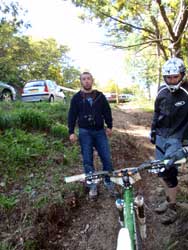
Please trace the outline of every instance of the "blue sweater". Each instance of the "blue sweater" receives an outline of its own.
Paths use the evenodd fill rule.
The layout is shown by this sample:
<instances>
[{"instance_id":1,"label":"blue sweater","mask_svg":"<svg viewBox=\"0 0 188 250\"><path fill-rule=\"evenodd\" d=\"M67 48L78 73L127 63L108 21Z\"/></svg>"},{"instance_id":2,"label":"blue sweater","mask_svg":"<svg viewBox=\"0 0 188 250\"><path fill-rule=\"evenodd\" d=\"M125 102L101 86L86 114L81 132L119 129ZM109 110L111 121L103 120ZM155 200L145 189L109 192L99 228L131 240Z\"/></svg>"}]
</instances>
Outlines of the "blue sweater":
<instances>
[{"instance_id":1,"label":"blue sweater","mask_svg":"<svg viewBox=\"0 0 188 250\"><path fill-rule=\"evenodd\" d=\"M106 98L103 93L96 90L93 91L94 94L91 102L91 97L89 98L81 91L78 92L72 97L69 111L68 116L68 120L69 134L70 134L74 133L75 125L76 127L76 122L78 122L78 127L80 128L91 129L99 130L104 128L104 124L105 122L108 128L112 128L112 115L110 106Z\"/></svg>"}]
</instances>

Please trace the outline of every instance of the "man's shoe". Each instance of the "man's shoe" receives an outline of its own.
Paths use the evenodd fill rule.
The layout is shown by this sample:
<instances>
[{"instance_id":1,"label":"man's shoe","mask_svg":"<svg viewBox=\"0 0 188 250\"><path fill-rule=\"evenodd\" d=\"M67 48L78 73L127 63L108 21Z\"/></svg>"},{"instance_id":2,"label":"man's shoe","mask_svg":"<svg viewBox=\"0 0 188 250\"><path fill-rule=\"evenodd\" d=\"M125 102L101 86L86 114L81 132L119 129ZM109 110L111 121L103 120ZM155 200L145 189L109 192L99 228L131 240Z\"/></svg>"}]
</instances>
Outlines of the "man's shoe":
<instances>
[{"instance_id":1,"label":"man's shoe","mask_svg":"<svg viewBox=\"0 0 188 250\"><path fill-rule=\"evenodd\" d=\"M174 223L176 221L177 217L176 204L170 204L169 202L168 208L164 215L161 218L161 223L165 225L168 225Z\"/></svg>"},{"instance_id":2,"label":"man's shoe","mask_svg":"<svg viewBox=\"0 0 188 250\"><path fill-rule=\"evenodd\" d=\"M98 194L97 189L97 187L95 186L91 186L89 192L89 198L92 199L96 199Z\"/></svg>"},{"instance_id":3,"label":"man's shoe","mask_svg":"<svg viewBox=\"0 0 188 250\"><path fill-rule=\"evenodd\" d=\"M166 212L168 208L169 204L169 203L166 199L165 201L161 203L158 207L154 209L155 212L159 214Z\"/></svg>"}]
</instances>

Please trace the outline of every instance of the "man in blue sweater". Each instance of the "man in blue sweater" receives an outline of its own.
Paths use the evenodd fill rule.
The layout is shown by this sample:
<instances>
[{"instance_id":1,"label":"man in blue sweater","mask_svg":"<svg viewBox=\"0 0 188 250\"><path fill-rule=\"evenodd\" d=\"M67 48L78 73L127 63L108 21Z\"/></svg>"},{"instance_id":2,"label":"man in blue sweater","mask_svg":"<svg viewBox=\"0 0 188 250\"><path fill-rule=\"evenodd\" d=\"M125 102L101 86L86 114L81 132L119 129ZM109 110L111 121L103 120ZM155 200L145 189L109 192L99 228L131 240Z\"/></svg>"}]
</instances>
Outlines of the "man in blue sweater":
<instances>
[{"instance_id":1,"label":"man in blue sweater","mask_svg":"<svg viewBox=\"0 0 188 250\"><path fill-rule=\"evenodd\" d=\"M111 109L109 104L106 98L103 93L92 89L93 83L93 79L92 75L88 72L83 72L80 77L81 86L81 90L74 95L71 101L70 107L68 115L68 124L70 137L70 141L74 143L78 139L74 131L75 130L76 122L78 123L79 131L79 142L81 147L81 151L83 159L83 165L85 174L93 173L95 171L93 163L93 149L96 149L100 158L102 162L104 171L113 171L109 146L107 136L111 136L112 132L112 118ZM89 196L91 198L95 198L97 195L97 187L95 183L91 183L87 185L90 187ZM112 194L114 187L108 176L107 175L104 182L105 185Z\"/></svg>"}]
</instances>

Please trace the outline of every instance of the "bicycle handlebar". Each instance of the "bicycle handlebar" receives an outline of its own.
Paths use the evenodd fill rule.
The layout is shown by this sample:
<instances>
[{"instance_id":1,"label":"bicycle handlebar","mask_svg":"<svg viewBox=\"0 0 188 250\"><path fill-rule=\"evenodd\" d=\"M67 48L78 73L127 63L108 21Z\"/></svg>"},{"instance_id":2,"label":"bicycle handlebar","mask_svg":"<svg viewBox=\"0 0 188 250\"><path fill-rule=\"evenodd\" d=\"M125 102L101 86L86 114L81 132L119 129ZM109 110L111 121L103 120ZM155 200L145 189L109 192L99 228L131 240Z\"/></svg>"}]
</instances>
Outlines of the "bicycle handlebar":
<instances>
[{"instance_id":1,"label":"bicycle handlebar","mask_svg":"<svg viewBox=\"0 0 188 250\"><path fill-rule=\"evenodd\" d=\"M156 170L164 168L165 170L165 167L169 160L168 159L166 160L153 160L146 162L143 163L137 167L130 168L126 168L117 170L111 172L105 171L99 171L89 174L83 174L65 177L64 178L65 182L68 183L79 181L92 180L97 180L103 178L104 178L104 176L108 175L111 177L117 177L128 176L132 176L144 170ZM174 164L177 165L181 164L186 162L186 158L182 158L182 159L175 162Z\"/></svg>"},{"instance_id":2,"label":"bicycle handlebar","mask_svg":"<svg viewBox=\"0 0 188 250\"><path fill-rule=\"evenodd\" d=\"M64 177L65 182L67 183L79 181L84 181L88 179L92 179L92 180L101 178L105 176L105 175L109 175L110 173L107 171L96 171L96 172L89 174L87 174L87 175L83 173L84 174L76 175L72 176Z\"/></svg>"}]
</instances>

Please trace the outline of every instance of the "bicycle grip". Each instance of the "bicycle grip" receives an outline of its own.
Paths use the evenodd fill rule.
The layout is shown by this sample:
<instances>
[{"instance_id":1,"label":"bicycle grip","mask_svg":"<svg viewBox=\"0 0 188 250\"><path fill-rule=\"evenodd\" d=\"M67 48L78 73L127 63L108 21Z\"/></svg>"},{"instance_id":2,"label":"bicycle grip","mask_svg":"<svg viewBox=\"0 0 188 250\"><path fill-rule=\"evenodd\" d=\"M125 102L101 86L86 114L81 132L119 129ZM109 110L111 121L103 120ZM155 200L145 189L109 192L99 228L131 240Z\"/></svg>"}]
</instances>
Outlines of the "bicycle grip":
<instances>
[{"instance_id":1,"label":"bicycle grip","mask_svg":"<svg viewBox=\"0 0 188 250\"><path fill-rule=\"evenodd\" d=\"M84 181L86 176L85 174L82 174L73 176L64 177L65 182L68 183L79 181Z\"/></svg>"}]
</instances>

